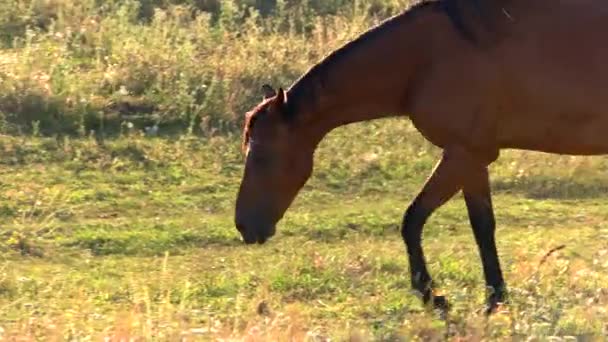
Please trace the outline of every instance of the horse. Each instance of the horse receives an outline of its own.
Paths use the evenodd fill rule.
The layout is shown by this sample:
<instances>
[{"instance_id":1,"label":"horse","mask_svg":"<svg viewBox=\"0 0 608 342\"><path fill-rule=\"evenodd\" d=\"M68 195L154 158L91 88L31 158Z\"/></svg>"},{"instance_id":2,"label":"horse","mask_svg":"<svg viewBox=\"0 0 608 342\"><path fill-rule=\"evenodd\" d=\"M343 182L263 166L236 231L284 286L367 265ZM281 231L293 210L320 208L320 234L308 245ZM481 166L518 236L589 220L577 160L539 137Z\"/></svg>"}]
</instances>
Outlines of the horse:
<instances>
[{"instance_id":1,"label":"horse","mask_svg":"<svg viewBox=\"0 0 608 342\"><path fill-rule=\"evenodd\" d=\"M403 215L401 233L407 252L412 289L426 305L445 310L448 304L444 296L435 295L436 285L428 271L421 242L423 228L430 215L462 190L470 223L481 258L486 286L486 312L490 314L509 301L495 243L496 227L488 168L506 148L566 155L600 155L608 153L608 46L603 40L608 28L608 1L598 0L438 0L419 3L384 21L329 54L303 74L287 90L262 85L263 100L246 114L243 135L244 169L235 204L235 225L246 244L262 244L275 234L276 226L312 173L315 149L329 131L344 125L387 117L407 117L426 140L441 149L442 153L432 172Z\"/></svg>"}]
</instances>

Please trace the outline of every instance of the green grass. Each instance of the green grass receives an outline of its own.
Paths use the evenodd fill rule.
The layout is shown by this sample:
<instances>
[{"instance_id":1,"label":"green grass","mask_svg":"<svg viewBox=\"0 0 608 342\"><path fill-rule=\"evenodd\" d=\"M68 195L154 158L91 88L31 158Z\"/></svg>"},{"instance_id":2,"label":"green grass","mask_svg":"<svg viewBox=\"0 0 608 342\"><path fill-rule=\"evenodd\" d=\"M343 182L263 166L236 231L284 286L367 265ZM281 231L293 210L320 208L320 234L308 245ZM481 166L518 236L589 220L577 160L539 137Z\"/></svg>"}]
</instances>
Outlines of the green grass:
<instances>
[{"instance_id":1,"label":"green grass","mask_svg":"<svg viewBox=\"0 0 608 342\"><path fill-rule=\"evenodd\" d=\"M1 137L0 212L2 224L0 240L0 332L3 338L78 340L129 337L151 340L205 340L250 338L257 341L345 339L358 340L441 340L447 333L451 340L483 340L576 335L599 341L608 333L608 214L606 158L576 158L507 151L492 168L498 231L498 249L513 299L508 311L486 320L481 313L485 292L480 262L460 195L438 211L427 224L424 243L431 271L454 305L446 324L427 311L410 292L405 251L398 231L402 214L436 160L439 152L424 142L406 120L388 120L355 125L335 131L322 144L316 158L316 172L280 225L278 235L265 246L244 246L232 224L233 203L243 167L237 136L151 138L135 133L99 144L93 139ZM541 264L541 260L552 248L566 245Z\"/></svg>"}]
</instances>

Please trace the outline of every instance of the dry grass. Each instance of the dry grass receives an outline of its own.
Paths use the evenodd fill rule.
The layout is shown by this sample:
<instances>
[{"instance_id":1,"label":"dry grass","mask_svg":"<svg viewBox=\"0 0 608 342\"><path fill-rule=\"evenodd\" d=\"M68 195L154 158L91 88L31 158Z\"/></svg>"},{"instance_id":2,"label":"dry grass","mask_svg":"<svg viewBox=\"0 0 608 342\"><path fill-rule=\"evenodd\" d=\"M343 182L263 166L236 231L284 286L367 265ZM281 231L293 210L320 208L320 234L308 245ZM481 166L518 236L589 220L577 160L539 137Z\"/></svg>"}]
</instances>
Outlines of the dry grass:
<instances>
[{"instance_id":1,"label":"dry grass","mask_svg":"<svg viewBox=\"0 0 608 342\"><path fill-rule=\"evenodd\" d=\"M240 125L243 112L260 99L260 85L269 82L286 86L321 57L384 17L406 7L407 0L395 0L382 3L369 0L348 4L292 1L288 7L279 4L270 15L262 16L256 8L247 6L246 2L222 1L220 6L202 6L202 8L217 8L215 12L201 12L181 1L164 1L161 7L152 7L153 1L111 1L100 7L94 0L76 1L11 0L12 5L0 5L0 28L14 17L23 18L24 22L13 29L13 43L0 51L0 110L4 132L33 132L47 134L66 133L88 135L91 129L113 135L119 130L121 123L129 121L141 128L158 124L162 127L207 134L234 130ZM32 21L39 23L40 29L33 26Z\"/></svg>"}]
</instances>

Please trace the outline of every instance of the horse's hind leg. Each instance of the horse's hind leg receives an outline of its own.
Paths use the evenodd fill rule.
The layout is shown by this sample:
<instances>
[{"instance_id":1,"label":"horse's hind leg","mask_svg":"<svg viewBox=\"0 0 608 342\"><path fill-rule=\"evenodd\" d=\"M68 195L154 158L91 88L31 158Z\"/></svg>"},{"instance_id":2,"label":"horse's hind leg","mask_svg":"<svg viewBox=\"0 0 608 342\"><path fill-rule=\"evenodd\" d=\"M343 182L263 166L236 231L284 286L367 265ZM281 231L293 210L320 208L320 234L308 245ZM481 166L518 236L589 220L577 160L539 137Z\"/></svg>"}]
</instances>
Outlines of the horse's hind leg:
<instances>
[{"instance_id":1,"label":"horse's hind leg","mask_svg":"<svg viewBox=\"0 0 608 342\"><path fill-rule=\"evenodd\" d=\"M433 288L433 283L427 268L421 242L422 230L426 221L432 213L446 202L463 187L465 178L478 165L473 155L464 149L458 148L446 148L442 157L421 191L409 207L404 216L402 227L402 236L406 244L409 260L412 288L420 294L424 302L428 303L432 300L435 307L445 309L447 305L443 297L434 297L432 292Z\"/></svg>"},{"instance_id":2,"label":"horse's hind leg","mask_svg":"<svg viewBox=\"0 0 608 342\"><path fill-rule=\"evenodd\" d=\"M479 250L481 257L487 286L490 293L487 299L487 314L491 313L497 306L500 303L505 301L506 292L505 285L497 253L495 238L495 222L490 189L488 172L487 167L480 167L470 173L466 179L463 191L470 221Z\"/></svg>"}]
</instances>

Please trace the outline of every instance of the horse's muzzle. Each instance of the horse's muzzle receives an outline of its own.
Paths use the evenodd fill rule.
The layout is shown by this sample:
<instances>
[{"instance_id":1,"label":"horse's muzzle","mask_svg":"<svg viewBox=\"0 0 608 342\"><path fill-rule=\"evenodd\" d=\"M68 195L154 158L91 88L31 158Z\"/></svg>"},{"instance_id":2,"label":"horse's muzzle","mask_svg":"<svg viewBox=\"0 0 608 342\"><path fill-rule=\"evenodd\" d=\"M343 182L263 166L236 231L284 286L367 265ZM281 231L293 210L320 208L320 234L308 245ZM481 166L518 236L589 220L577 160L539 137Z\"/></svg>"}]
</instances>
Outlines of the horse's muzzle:
<instances>
[{"instance_id":1,"label":"horse's muzzle","mask_svg":"<svg viewBox=\"0 0 608 342\"><path fill-rule=\"evenodd\" d=\"M236 225L237 230L239 231L243 239L246 244L263 244L268 241L268 239L275 235L276 229L274 225L249 227L242 223L237 222Z\"/></svg>"}]
</instances>

